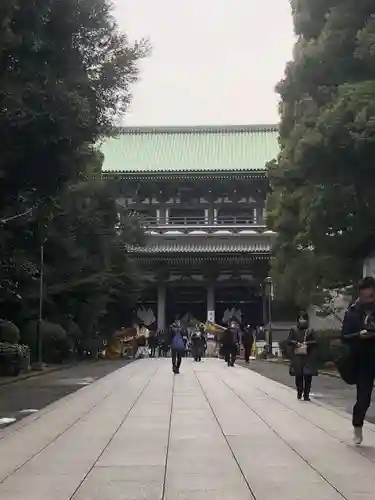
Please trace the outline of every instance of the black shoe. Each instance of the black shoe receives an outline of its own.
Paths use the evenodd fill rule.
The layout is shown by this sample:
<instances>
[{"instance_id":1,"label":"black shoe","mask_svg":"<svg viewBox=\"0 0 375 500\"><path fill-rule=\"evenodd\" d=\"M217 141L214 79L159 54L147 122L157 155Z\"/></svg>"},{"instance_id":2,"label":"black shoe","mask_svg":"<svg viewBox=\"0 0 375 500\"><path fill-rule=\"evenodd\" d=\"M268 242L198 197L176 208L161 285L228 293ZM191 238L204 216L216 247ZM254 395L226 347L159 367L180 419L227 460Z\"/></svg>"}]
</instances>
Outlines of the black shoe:
<instances>
[{"instance_id":1,"label":"black shoe","mask_svg":"<svg viewBox=\"0 0 375 500\"><path fill-rule=\"evenodd\" d=\"M297 395L297 399L300 400L302 399L302 393L298 392Z\"/></svg>"},{"instance_id":2,"label":"black shoe","mask_svg":"<svg viewBox=\"0 0 375 500\"><path fill-rule=\"evenodd\" d=\"M309 396L310 395L305 395L304 397L304 401L310 402L311 400Z\"/></svg>"}]
</instances>

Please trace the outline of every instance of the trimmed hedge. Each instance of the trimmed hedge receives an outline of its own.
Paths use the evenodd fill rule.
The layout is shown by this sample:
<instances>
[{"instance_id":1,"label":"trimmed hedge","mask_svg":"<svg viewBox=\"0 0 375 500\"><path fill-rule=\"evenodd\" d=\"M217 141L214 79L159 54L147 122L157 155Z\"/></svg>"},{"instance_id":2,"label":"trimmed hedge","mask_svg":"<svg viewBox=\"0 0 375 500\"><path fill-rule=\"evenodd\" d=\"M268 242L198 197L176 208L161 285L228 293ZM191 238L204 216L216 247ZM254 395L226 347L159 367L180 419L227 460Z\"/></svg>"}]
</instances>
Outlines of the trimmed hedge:
<instances>
[{"instance_id":1,"label":"trimmed hedge","mask_svg":"<svg viewBox=\"0 0 375 500\"><path fill-rule=\"evenodd\" d=\"M340 341L341 332L336 330L328 330L326 331L318 332L317 337L318 342L317 349L317 363L319 367L323 367L327 363L331 362L335 359L336 355L336 351L335 346L341 345L341 339Z\"/></svg>"},{"instance_id":2,"label":"trimmed hedge","mask_svg":"<svg viewBox=\"0 0 375 500\"><path fill-rule=\"evenodd\" d=\"M60 363L69 357L71 349L71 342L62 326L58 324L46 321L42 321L41 328L43 355L43 360L48 363ZM23 332L23 337L26 343L31 349L32 355L32 359L36 361L37 353L37 320L29 322Z\"/></svg>"},{"instance_id":3,"label":"trimmed hedge","mask_svg":"<svg viewBox=\"0 0 375 500\"><path fill-rule=\"evenodd\" d=\"M12 344L18 344L20 339L20 332L17 326L13 323L7 320L1 319L0 320L0 342L4 342Z\"/></svg>"}]
</instances>

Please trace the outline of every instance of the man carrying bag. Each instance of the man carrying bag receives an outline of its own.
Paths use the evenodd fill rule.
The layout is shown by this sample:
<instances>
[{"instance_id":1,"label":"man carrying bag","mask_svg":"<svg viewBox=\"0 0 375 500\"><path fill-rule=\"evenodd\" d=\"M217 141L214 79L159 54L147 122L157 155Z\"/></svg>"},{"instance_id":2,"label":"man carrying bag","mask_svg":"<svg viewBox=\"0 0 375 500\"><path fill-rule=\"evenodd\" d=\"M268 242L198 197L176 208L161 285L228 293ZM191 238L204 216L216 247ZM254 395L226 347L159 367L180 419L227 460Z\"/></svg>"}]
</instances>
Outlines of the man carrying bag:
<instances>
[{"instance_id":1,"label":"man carrying bag","mask_svg":"<svg viewBox=\"0 0 375 500\"><path fill-rule=\"evenodd\" d=\"M345 315L342 327L342 341L347 347L347 352L340 358L336 361L336 365L344 381L350 384L356 384L357 394L356 402L353 408L353 414L352 421L354 433L354 441L356 445L360 445L363 440L363 426L365 417L371 401L375 376L375 279L371 277L366 277L361 280L358 287L358 298L356 302L349 307Z\"/></svg>"},{"instance_id":2,"label":"man carrying bag","mask_svg":"<svg viewBox=\"0 0 375 500\"><path fill-rule=\"evenodd\" d=\"M170 342L172 358L172 368L174 374L180 374L180 368L182 360L185 350L185 344L181 327L179 322L175 322L171 327Z\"/></svg>"}]
</instances>

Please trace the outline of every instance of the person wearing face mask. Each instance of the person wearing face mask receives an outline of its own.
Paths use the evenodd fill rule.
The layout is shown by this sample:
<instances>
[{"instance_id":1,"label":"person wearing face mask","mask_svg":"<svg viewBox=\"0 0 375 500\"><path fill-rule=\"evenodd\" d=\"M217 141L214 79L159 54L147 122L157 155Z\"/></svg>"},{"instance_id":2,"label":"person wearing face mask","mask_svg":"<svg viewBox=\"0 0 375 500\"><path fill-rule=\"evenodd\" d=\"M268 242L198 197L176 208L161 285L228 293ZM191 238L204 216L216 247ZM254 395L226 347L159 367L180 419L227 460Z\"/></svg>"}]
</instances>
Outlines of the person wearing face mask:
<instances>
[{"instance_id":1,"label":"person wearing face mask","mask_svg":"<svg viewBox=\"0 0 375 500\"><path fill-rule=\"evenodd\" d=\"M300 401L302 398L306 401L310 401L310 393L312 382L312 377L318 375L316 363L316 349L317 343L315 333L309 329L309 320L307 312L301 312L297 320L297 326L291 330L288 339L288 343L291 350L291 354L290 375L294 376L297 392L297 397Z\"/></svg>"},{"instance_id":2,"label":"person wearing face mask","mask_svg":"<svg viewBox=\"0 0 375 500\"><path fill-rule=\"evenodd\" d=\"M170 339L169 344L171 348L172 360L172 368L174 374L180 374L180 365L181 367L182 358L185 352L185 344L183 336L183 331L180 322L176 321L171 325L170 334Z\"/></svg>"},{"instance_id":3,"label":"person wearing face mask","mask_svg":"<svg viewBox=\"0 0 375 500\"><path fill-rule=\"evenodd\" d=\"M241 338L241 334L239 326L235 321L231 321L228 327L224 333L221 340L222 344L222 348L225 358L228 367L234 367L237 355L239 348Z\"/></svg>"},{"instance_id":4,"label":"person wearing face mask","mask_svg":"<svg viewBox=\"0 0 375 500\"><path fill-rule=\"evenodd\" d=\"M360 282L358 288L358 298L355 303L350 306L346 312L342 326L342 341L349 347L357 393L356 402L353 408L352 421L354 433L354 441L356 445L360 445L363 440L363 426L365 417L371 401L375 376L375 279L371 277L365 277Z\"/></svg>"}]
</instances>

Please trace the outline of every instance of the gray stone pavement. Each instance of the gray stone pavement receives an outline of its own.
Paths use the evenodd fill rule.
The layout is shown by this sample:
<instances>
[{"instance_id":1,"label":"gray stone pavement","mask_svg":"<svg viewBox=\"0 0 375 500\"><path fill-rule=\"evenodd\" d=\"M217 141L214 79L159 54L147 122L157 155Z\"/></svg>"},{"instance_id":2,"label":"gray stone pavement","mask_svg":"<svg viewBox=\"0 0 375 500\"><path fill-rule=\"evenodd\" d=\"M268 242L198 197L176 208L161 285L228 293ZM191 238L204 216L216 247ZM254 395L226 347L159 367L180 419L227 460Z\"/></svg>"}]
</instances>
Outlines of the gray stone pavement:
<instances>
[{"instance_id":1,"label":"gray stone pavement","mask_svg":"<svg viewBox=\"0 0 375 500\"><path fill-rule=\"evenodd\" d=\"M115 361L103 360L95 362L80 362L69 367L65 367L60 370L45 373L25 379L19 380L10 378L6 379L7 385L0 385L0 429L12 424L33 413L36 413L44 407L85 386L95 382L99 379L129 363L129 361L123 359Z\"/></svg>"},{"instance_id":2,"label":"gray stone pavement","mask_svg":"<svg viewBox=\"0 0 375 500\"><path fill-rule=\"evenodd\" d=\"M344 381L339 378L327 375L321 374L317 377L314 377L312 385L312 392L316 401L319 401L351 414L353 405L356 398L356 388L352 386L348 386ZM294 378L289 375L289 365L272 361L258 360L252 360L250 364L246 366L242 361L238 362L243 366L248 368L266 377L290 387L294 388ZM373 403L368 412L366 418L370 423L375 423L375 390L372 399Z\"/></svg>"},{"instance_id":3,"label":"gray stone pavement","mask_svg":"<svg viewBox=\"0 0 375 500\"><path fill-rule=\"evenodd\" d=\"M0 432L0 500L252 500L339 500L371 500L375 494L375 425L366 424L365 446L355 448L351 443L350 419L347 414L320 402L306 403L297 401L292 389L241 367L229 368L221 361L212 358L196 365L190 360L183 360L181 374L176 376L171 373L170 359L154 359L135 362L89 385Z\"/></svg>"}]
</instances>

